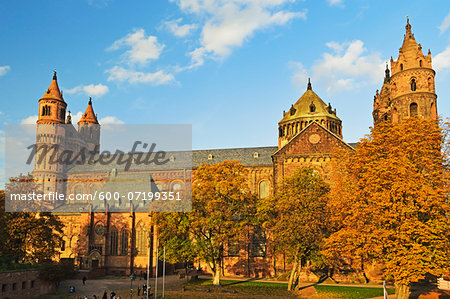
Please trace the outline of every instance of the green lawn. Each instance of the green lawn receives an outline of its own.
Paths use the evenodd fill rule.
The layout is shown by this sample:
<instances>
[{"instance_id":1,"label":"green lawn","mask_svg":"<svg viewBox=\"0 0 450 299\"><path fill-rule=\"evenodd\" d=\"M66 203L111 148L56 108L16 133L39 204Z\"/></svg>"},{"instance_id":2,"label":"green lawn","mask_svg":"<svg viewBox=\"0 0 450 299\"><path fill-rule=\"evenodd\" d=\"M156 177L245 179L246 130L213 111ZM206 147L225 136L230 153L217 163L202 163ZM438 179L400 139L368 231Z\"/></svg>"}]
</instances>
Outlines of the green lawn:
<instances>
[{"instance_id":1,"label":"green lawn","mask_svg":"<svg viewBox=\"0 0 450 299\"><path fill-rule=\"evenodd\" d=\"M319 285L313 286L315 287L317 293L327 297L342 298L356 299L371 298L381 296L383 296L383 288L363 287L337 286ZM391 288L387 288L388 294L394 294L396 289Z\"/></svg>"},{"instance_id":2,"label":"green lawn","mask_svg":"<svg viewBox=\"0 0 450 299\"><path fill-rule=\"evenodd\" d=\"M247 281L221 280L221 287L212 286L212 280L208 279L200 279L195 281L191 281L185 284L186 291L203 292L207 295L206 289L210 289L209 293L218 294L228 294L227 297L231 295L228 291L235 291L236 297L247 296L253 295L258 296L264 295L274 297L280 297L284 298L289 297L295 297L294 294L287 291L287 283L262 282L251 280Z\"/></svg>"}]
</instances>

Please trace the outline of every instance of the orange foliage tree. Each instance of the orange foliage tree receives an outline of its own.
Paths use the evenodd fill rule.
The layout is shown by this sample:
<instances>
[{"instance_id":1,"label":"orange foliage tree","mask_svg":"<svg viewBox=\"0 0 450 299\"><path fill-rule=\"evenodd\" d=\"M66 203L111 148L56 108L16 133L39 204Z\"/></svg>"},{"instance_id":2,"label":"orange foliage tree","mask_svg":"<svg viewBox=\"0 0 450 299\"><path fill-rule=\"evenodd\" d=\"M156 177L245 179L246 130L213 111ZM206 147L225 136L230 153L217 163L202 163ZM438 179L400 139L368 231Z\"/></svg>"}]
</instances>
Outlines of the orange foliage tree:
<instances>
[{"instance_id":1,"label":"orange foliage tree","mask_svg":"<svg viewBox=\"0 0 450 299\"><path fill-rule=\"evenodd\" d=\"M438 275L450 268L450 231L449 220L447 148L446 139L448 130L440 127L436 121L412 117L399 124L381 123L373 128L370 135L362 139L353 153L341 153L334 168L329 208L333 215L331 219L335 231L326 241L324 252L332 261L358 258L361 263L380 262L384 263L384 275L395 282L397 298L408 298L410 291L410 284L424 278L427 273Z\"/></svg>"},{"instance_id":2,"label":"orange foliage tree","mask_svg":"<svg viewBox=\"0 0 450 299\"><path fill-rule=\"evenodd\" d=\"M288 257L293 263L288 285L288 289L292 290L298 277L302 267L302 261L309 260L318 252L322 242L327 233L327 225L328 213L326 208L327 204L327 195L329 191L329 187L320 176L317 171L310 168L299 168L290 176L284 179L281 184L277 189L274 197L269 197L262 200L259 206L259 214L264 226L271 235L276 247L285 251Z\"/></svg>"},{"instance_id":3,"label":"orange foliage tree","mask_svg":"<svg viewBox=\"0 0 450 299\"><path fill-rule=\"evenodd\" d=\"M195 171L192 195L192 213L161 213L154 215L160 231L159 234L161 245L166 246L167 253L173 262L177 257L180 262L190 258L203 261L207 263L213 275L213 284L219 286L223 255L223 248L228 241L241 232L243 228L253 221L256 211L255 204L256 198L250 191L247 184L247 172L243 165L235 161L227 161L211 165L203 164Z\"/></svg>"}]
</instances>

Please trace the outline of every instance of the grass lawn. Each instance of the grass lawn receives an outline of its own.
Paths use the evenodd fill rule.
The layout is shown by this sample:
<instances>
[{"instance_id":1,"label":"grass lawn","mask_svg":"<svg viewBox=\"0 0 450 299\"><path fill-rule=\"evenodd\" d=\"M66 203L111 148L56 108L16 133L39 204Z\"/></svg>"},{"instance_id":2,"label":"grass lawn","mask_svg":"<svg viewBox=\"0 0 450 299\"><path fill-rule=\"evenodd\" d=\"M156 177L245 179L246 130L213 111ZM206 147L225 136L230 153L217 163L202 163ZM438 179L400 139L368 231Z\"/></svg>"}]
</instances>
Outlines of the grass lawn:
<instances>
[{"instance_id":1,"label":"grass lawn","mask_svg":"<svg viewBox=\"0 0 450 299\"><path fill-rule=\"evenodd\" d=\"M201 297L212 298L227 298L231 297L236 298L252 298L252 296L259 297L266 296L272 298L280 297L281 298L287 298L291 297L295 299L295 295L287 291L287 283L278 283L251 281L253 280L245 281L225 280L221 280L221 287L212 286L212 280L208 279L200 279L198 280L189 282L184 284L185 290L184 298L197 298ZM169 294L175 296L171 296L168 298L181 298L183 297L177 297L178 294Z\"/></svg>"},{"instance_id":2,"label":"grass lawn","mask_svg":"<svg viewBox=\"0 0 450 299\"><path fill-rule=\"evenodd\" d=\"M383 296L383 288L361 287L339 286L315 285L314 287L319 295L328 296L326 297L342 298L357 299L378 297L379 296ZM388 294L394 294L396 289L391 288L387 288Z\"/></svg>"}]
</instances>

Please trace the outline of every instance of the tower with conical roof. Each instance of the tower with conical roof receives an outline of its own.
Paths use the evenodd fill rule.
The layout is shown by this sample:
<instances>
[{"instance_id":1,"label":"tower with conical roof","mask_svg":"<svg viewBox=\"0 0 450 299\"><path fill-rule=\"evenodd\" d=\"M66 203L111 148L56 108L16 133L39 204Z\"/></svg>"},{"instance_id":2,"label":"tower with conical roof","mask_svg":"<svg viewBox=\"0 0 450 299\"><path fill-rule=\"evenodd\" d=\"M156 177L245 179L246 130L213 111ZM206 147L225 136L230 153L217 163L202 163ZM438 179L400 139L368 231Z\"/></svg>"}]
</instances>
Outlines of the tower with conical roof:
<instances>
[{"instance_id":1,"label":"tower with conical roof","mask_svg":"<svg viewBox=\"0 0 450 299\"><path fill-rule=\"evenodd\" d=\"M100 126L97 119L97 115L94 112L91 98L89 98L88 105L85 112L82 117L78 123L78 131L87 144L89 152L99 153L100 137Z\"/></svg>"},{"instance_id":2,"label":"tower with conical roof","mask_svg":"<svg viewBox=\"0 0 450 299\"><path fill-rule=\"evenodd\" d=\"M298 99L296 103L292 105L288 112L283 111L283 117L278 124L279 135L278 140L278 147L280 148L287 144L291 139L305 128L312 122L316 122L324 127L342 139L342 121L336 116L336 109L333 110L331 104L326 105L322 100L312 89L310 80L309 78L306 92Z\"/></svg>"},{"instance_id":3,"label":"tower with conical roof","mask_svg":"<svg viewBox=\"0 0 450 299\"><path fill-rule=\"evenodd\" d=\"M384 121L388 121L397 123L408 117L417 116L430 119L437 119L437 96L435 92L435 72L432 68L432 61L430 49L427 55L423 54L421 45L416 42L414 35L411 30L411 26L407 18L406 31L402 45L399 51L398 59L394 61L392 57L390 61L391 67L391 71L387 66L384 82L380 92L377 90L374 100L373 116L374 120L374 124Z\"/></svg>"},{"instance_id":4,"label":"tower with conical roof","mask_svg":"<svg viewBox=\"0 0 450 299\"><path fill-rule=\"evenodd\" d=\"M43 96L39 101L39 108L37 124L36 143L35 167L33 171L33 175L35 179L41 187L43 192L64 192L64 187L63 183L65 179L65 164L55 161L65 149L65 118L67 105L63 98L63 95L58 86L56 71L55 71L50 85Z\"/></svg>"}]
</instances>

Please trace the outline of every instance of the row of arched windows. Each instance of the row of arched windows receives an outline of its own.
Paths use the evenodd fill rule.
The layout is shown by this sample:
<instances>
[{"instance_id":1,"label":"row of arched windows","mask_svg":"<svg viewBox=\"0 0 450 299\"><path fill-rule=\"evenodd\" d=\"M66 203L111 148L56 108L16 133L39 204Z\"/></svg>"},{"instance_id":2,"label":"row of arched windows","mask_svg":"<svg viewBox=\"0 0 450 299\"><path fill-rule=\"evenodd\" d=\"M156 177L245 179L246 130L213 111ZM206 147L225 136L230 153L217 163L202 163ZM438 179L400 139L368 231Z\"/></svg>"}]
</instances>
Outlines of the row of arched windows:
<instances>
[{"instance_id":1,"label":"row of arched windows","mask_svg":"<svg viewBox=\"0 0 450 299\"><path fill-rule=\"evenodd\" d=\"M118 230L114 227L113 227L110 233L110 254L113 255L119 255L119 234ZM125 256L128 252L128 243L129 235L128 230L124 229L121 231L120 238L120 254Z\"/></svg>"}]
</instances>

